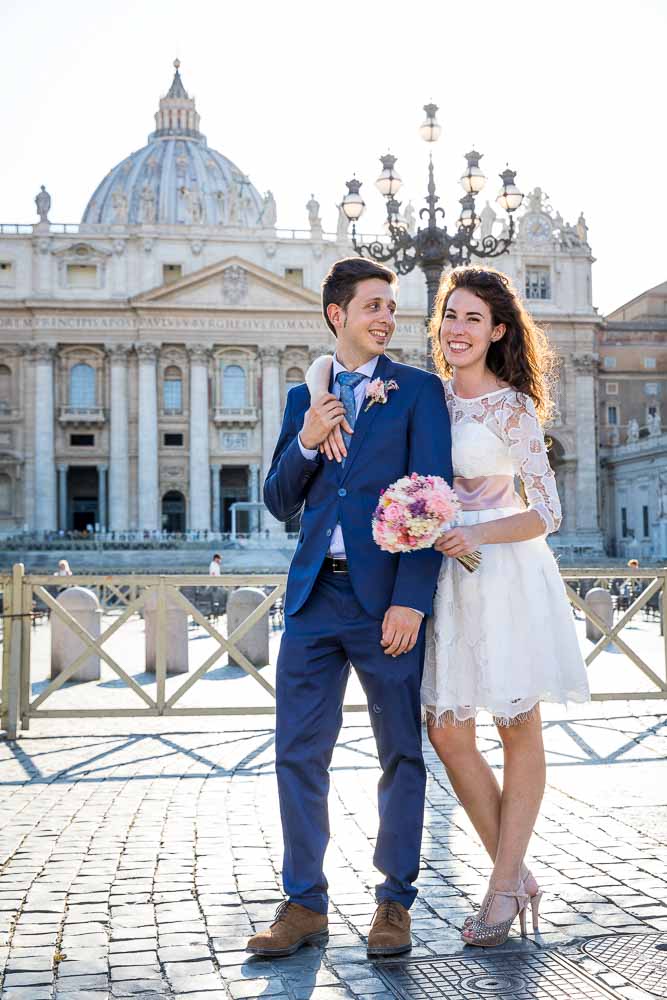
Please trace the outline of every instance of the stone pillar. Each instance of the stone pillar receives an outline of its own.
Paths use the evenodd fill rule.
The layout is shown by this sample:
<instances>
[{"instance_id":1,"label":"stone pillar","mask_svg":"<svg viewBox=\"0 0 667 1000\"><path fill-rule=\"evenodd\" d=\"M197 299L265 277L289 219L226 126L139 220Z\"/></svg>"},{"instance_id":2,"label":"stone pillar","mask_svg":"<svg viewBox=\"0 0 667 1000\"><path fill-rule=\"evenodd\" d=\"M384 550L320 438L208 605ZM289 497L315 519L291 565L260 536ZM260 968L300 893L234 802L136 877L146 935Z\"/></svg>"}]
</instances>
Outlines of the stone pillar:
<instances>
[{"instance_id":1,"label":"stone pillar","mask_svg":"<svg viewBox=\"0 0 667 1000\"><path fill-rule=\"evenodd\" d=\"M273 454L279 436L282 419L280 397L280 352L277 347L267 346L261 349L262 370L262 484L265 479L271 464ZM264 527L274 534L284 532L284 526L274 518L267 511L264 515Z\"/></svg>"},{"instance_id":2,"label":"stone pillar","mask_svg":"<svg viewBox=\"0 0 667 1000\"><path fill-rule=\"evenodd\" d=\"M58 603L95 639L100 638L102 610L97 597L94 592L82 587L68 587L57 598ZM86 650L90 649L70 627L56 615L52 613L51 622L51 680L57 676ZM100 679L100 656L91 650L89 655L75 671L70 680L77 681L92 681Z\"/></svg>"},{"instance_id":3,"label":"stone pillar","mask_svg":"<svg viewBox=\"0 0 667 1000\"><path fill-rule=\"evenodd\" d=\"M211 528L211 511L209 453L208 350L199 344L188 347L190 362L190 419L189 464L189 493L190 497L189 516L190 529L194 531L205 531Z\"/></svg>"},{"instance_id":4,"label":"stone pillar","mask_svg":"<svg viewBox=\"0 0 667 1000\"><path fill-rule=\"evenodd\" d=\"M138 524L139 530L149 531L158 530L160 526L159 482L158 461L158 430L156 364L157 347L153 344L141 343L136 346L139 362L138 449Z\"/></svg>"},{"instance_id":5,"label":"stone pillar","mask_svg":"<svg viewBox=\"0 0 667 1000\"><path fill-rule=\"evenodd\" d=\"M576 474L576 531L583 543L601 546L601 539L599 527L598 468L596 436L595 378L597 370L597 357L591 354L574 355L572 361L575 371L575 394Z\"/></svg>"},{"instance_id":6,"label":"stone pillar","mask_svg":"<svg viewBox=\"0 0 667 1000\"><path fill-rule=\"evenodd\" d=\"M112 295L116 298L127 297L128 281L127 262L126 241L122 239L115 239L113 243L113 288Z\"/></svg>"},{"instance_id":7,"label":"stone pillar","mask_svg":"<svg viewBox=\"0 0 667 1000\"><path fill-rule=\"evenodd\" d=\"M98 519L101 532L107 532L107 477L108 465L101 463L98 467Z\"/></svg>"},{"instance_id":8,"label":"stone pillar","mask_svg":"<svg viewBox=\"0 0 667 1000\"><path fill-rule=\"evenodd\" d=\"M35 460L35 530L40 531L55 531L57 526L54 411L54 360L55 350L51 345L42 344L34 347L35 427L34 456Z\"/></svg>"},{"instance_id":9,"label":"stone pillar","mask_svg":"<svg viewBox=\"0 0 667 1000\"><path fill-rule=\"evenodd\" d=\"M221 468L220 464L212 464L211 469L212 499L212 531L217 532L222 531L221 522L221 485L220 480Z\"/></svg>"},{"instance_id":10,"label":"stone pillar","mask_svg":"<svg viewBox=\"0 0 667 1000\"><path fill-rule=\"evenodd\" d=\"M108 523L110 531L127 531L130 527L129 504L129 442L128 419L129 412L128 389L128 358L129 346L120 344L109 349L110 365L110 436L109 457L110 461L109 476L109 514Z\"/></svg>"},{"instance_id":11,"label":"stone pillar","mask_svg":"<svg viewBox=\"0 0 667 1000\"><path fill-rule=\"evenodd\" d=\"M67 510L68 484L67 480L68 472L68 464L60 464L58 467L58 494L59 498L58 507L58 529L63 532L67 530Z\"/></svg>"},{"instance_id":12,"label":"stone pillar","mask_svg":"<svg viewBox=\"0 0 667 1000\"><path fill-rule=\"evenodd\" d=\"M254 463L249 466L249 498L251 502L260 502L260 464ZM250 517L250 533L259 531L260 523L259 511L253 510Z\"/></svg>"}]
</instances>

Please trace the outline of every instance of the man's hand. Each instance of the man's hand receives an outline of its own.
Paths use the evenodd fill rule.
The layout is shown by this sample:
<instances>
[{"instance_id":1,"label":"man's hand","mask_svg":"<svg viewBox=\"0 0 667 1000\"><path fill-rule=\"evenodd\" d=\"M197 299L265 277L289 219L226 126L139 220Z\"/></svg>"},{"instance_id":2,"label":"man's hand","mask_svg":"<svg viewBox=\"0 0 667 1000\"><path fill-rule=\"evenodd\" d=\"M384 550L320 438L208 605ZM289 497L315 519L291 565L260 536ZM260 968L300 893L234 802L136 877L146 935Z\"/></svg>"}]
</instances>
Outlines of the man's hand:
<instances>
[{"instance_id":1,"label":"man's hand","mask_svg":"<svg viewBox=\"0 0 667 1000\"><path fill-rule=\"evenodd\" d=\"M305 413L303 426L300 433L300 439L303 447L310 450L316 449L345 418L344 405L333 394L327 393L318 399ZM345 428L349 427L345 421Z\"/></svg>"},{"instance_id":2,"label":"man's hand","mask_svg":"<svg viewBox=\"0 0 667 1000\"><path fill-rule=\"evenodd\" d=\"M381 644L384 649L385 654L395 657L409 651L415 646L423 617L416 611L410 608L401 606L391 606L386 612L383 620Z\"/></svg>"}]
</instances>

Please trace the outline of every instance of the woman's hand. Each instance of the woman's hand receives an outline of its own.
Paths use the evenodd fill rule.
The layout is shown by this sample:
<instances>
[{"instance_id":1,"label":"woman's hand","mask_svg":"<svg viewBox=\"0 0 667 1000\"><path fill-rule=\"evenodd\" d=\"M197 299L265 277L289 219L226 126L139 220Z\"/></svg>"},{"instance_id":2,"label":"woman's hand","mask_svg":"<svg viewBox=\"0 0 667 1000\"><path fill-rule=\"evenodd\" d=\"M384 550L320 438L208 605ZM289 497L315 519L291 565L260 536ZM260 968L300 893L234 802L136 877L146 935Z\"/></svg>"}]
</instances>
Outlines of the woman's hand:
<instances>
[{"instance_id":1,"label":"woman's hand","mask_svg":"<svg viewBox=\"0 0 667 1000\"><path fill-rule=\"evenodd\" d=\"M434 544L436 550L451 558L470 554L479 548L482 541L477 525L471 526L460 526L449 529L442 534Z\"/></svg>"},{"instance_id":2,"label":"woman's hand","mask_svg":"<svg viewBox=\"0 0 667 1000\"><path fill-rule=\"evenodd\" d=\"M330 460L335 460L340 463L347 455L347 451L342 434L341 429L350 435L354 432L350 427L346 419L343 417L342 421L332 430L324 441L319 446L321 453L325 455Z\"/></svg>"}]
</instances>

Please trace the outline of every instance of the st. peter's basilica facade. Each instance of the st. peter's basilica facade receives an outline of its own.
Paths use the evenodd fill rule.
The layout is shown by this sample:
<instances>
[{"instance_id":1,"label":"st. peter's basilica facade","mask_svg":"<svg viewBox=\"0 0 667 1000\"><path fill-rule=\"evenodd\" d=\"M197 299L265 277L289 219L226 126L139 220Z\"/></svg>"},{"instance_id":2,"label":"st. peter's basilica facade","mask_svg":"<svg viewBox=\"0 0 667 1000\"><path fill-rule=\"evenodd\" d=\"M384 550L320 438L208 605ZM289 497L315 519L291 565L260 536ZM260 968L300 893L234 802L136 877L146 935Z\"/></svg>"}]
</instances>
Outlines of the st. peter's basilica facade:
<instances>
[{"instance_id":1,"label":"st. peter's basilica facade","mask_svg":"<svg viewBox=\"0 0 667 1000\"><path fill-rule=\"evenodd\" d=\"M147 145L123 159L97 186L78 225L58 226L49 222L50 198L44 189L36 198L39 221L27 226L0 225L0 533L79 531L94 525L105 532L228 532L232 503L261 500L261 483L277 440L287 389L302 380L311 358L333 347L320 311L319 284L333 260L353 253L342 217L334 234L324 233L315 197L307 203L308 227L301 231L278 230L272 192L261 195L234 163L208 145L177 68L169 93L161 101ZM598 463L596 449L596 333L600 321L592 304L591 255L583 216L574 227L565 223L538 187L527 197L513 251L494 262L513 278L537 319L546 324L561 361L558 416L549 429L551 453L563 502L564 520L554 545L575 555L600 551ZM398 325L390 354L410 364L423 365L425 358L424 317L427 297L420 272L401 278ZM285 530L264 513L248 511L239 527L281 533ZM488 204L480 217L487 232L500 225Z\"/></svg>"}]
</instances>

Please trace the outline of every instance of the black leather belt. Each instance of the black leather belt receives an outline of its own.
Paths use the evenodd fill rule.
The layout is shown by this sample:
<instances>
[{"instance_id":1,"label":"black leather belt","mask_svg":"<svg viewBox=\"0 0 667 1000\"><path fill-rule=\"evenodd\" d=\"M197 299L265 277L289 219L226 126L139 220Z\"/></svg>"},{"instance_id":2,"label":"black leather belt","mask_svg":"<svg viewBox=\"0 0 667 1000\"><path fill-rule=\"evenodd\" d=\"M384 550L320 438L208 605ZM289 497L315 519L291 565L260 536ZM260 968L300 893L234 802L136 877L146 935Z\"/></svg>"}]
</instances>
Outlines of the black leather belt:
<instances>
[{"instance_id":1,"label":"black leather belt","mask_svg":"<svg viewBox=\"0 0 667 1000\"><path fill-rule=\"evenodd\" d=\"M333 573L348 574L348 564L346 558L335 558L328 556L326 556L323 563L323 568Z\"/></svg>"}]
</instances>

